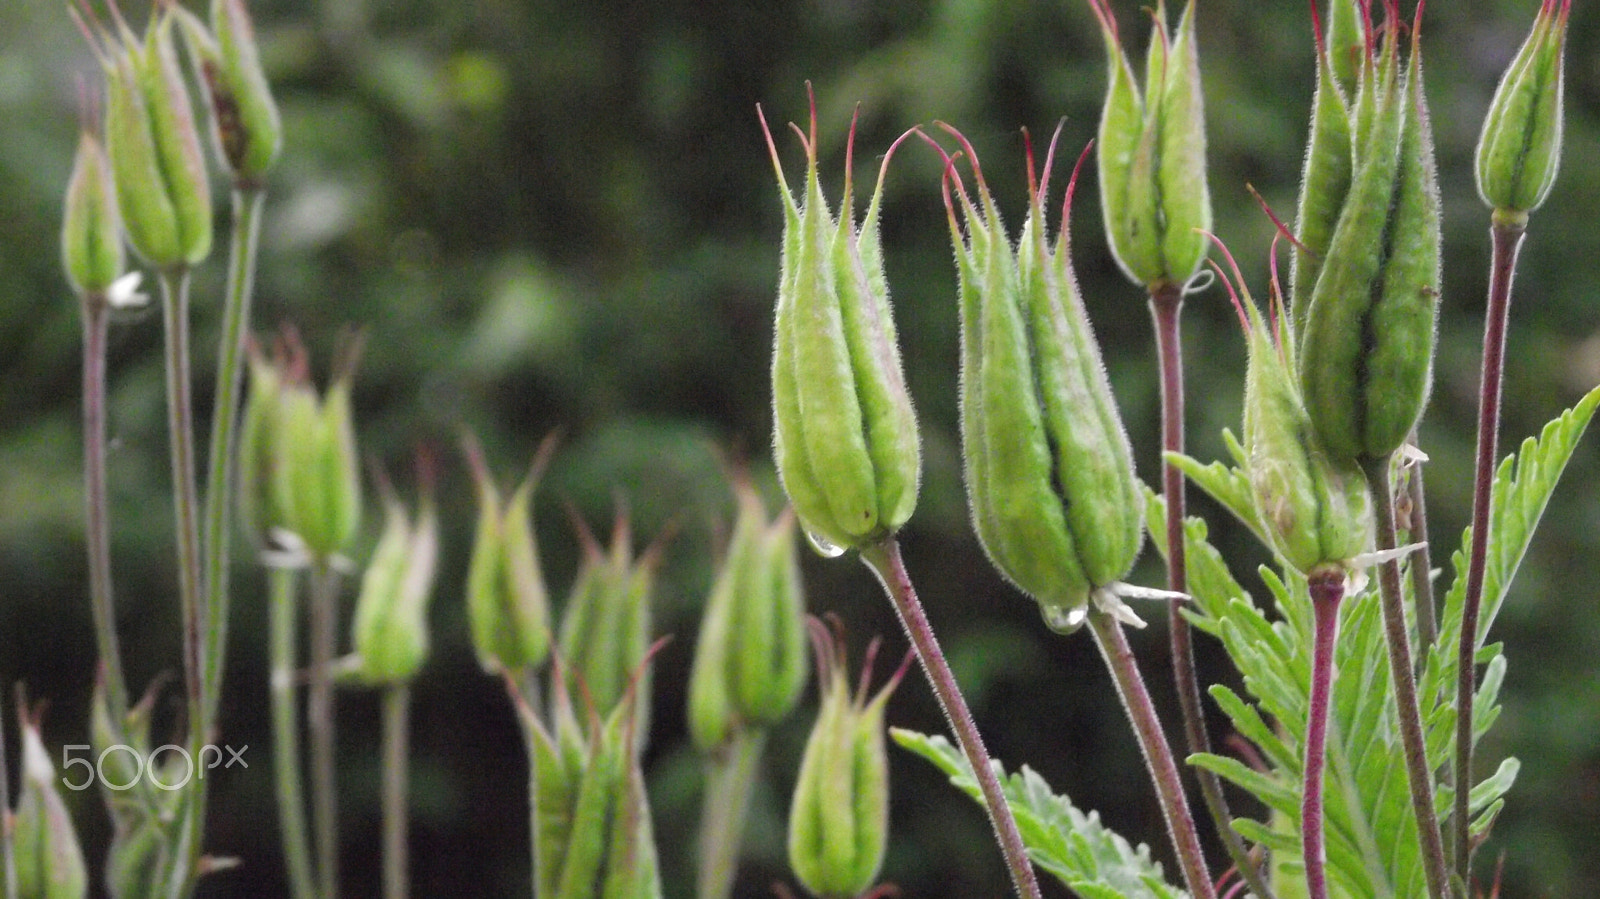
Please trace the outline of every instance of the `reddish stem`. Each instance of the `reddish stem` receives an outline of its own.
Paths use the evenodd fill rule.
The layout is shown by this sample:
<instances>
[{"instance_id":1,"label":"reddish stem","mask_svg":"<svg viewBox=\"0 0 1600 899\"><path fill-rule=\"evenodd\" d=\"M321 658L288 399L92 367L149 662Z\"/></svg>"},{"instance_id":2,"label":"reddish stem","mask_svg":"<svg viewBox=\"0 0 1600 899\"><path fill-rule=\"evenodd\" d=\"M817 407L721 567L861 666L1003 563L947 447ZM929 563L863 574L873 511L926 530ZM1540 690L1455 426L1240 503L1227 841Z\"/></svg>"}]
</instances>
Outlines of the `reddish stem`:
<instances>
[{"instance_id":1,"label":"reddish stem","mask_svg":"<svg viewBox=\"0 0 1600 899\"><path fill-rule=\"evenodd\" d=\"M1324 797L1324 775L1330 702L1334 679L1334 655L1338 626L1338 610L1344 594L1344 576L1342 570L1314 574L1308 582L1314 614L1314 645L1304 753L1301 816L1302 850L1309 899L1327 899Z\"/></svg>"}]
</instances>

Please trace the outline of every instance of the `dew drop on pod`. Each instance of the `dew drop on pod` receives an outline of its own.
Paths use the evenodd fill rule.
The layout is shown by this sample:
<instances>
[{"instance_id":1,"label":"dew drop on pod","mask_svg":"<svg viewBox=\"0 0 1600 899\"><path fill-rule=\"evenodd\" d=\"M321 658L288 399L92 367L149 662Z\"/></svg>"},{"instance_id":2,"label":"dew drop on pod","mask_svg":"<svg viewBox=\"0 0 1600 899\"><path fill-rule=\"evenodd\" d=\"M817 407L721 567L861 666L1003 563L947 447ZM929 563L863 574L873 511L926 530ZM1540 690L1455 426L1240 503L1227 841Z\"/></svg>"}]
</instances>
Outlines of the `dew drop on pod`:
<instances>
[{"instance_id":1,"label":"dew drop on pod","mask_svg":"<svg viewBox=\"0 0 1600 899\"><path fill-rule=\"evenodd\" d=\"M852 126L840 214L835 219L821 190L818 172L815 102L813 98L809 136L795 127L808 156L803 199L797 200L786 181L770 131L762 120L783 200L785 220L772 368L775 457L783 485L814 548L827 557L877 543L902 526L915 508L920 472L920 449L916 421L904 379L881 257L878 224L884 174L898 142L887 152L869 208L859 228L854 225L851 183L854 131Z\"/></svg>"},{"instance_id":2,"label":"dew drop on pod","mask_svg":"<svg viewBox=\"0 0 1600 899\"><path fill-rule=\"evenodd\" d=\"M1390 1L1381 41L1363 58L1349 120L1354 162L1350 183L1307 306L1298 368L1303 396L1317 441L1330 456L1341 461L1386 458L1405 442L1420 416L1430 392L1440 280L1440 205L1419 48L1420 22L1412 23L1410 55L1404 67L1399 62L1398 12Z\"/></svg>"},{"instance_id":3,"label":"dew drop on pod","mask_svg":"<svg viewBox=\"0 0 1600 899\"><path fill-rule=\"evenodd\" d=\"M1048 240L1044 206L1052 159L1046 161L1042 183L1033 183L1030 151L1030 212L1015 246L1009 241L971 145L951 128L960 141L976 181L977 201L967 192L952 162L946 168L946 201L959 272L961 347L960 418L966 487L975 529L991 561L1011 582L1038 602L1049 626L1064 633L1082 625L1091 595L1100 607L1131 623L1140 623L1116 596L1135 561L1143 539L1140 498L1130 448L1070 264L1067 219L1077 172L1066 190L1061 229L1055 241Z\"/></svg>"}]
</instances>

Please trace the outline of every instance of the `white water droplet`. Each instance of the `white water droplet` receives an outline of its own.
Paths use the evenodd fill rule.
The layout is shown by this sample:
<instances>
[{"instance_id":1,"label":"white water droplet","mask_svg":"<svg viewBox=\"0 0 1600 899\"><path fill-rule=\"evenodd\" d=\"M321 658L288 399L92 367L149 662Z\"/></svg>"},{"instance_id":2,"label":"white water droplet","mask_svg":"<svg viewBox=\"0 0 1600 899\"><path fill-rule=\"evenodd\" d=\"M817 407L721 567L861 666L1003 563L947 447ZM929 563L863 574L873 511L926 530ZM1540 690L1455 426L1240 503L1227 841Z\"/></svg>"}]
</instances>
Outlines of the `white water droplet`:
<instances>
[{"instance_id":1,"label":"white water droplet","mask_svg":"<svg viewBox=\"0 0 1600 899\"><path fill-rule=\"evenodd\" d=\"M844 547L837 545L827 538L813 531L806 530L805 534L808 541L816 552L824 558L835 558L841 555L846 551Z\"/></svg>"},{"instance_id":2,"label":"white water droplet","mask_svg":"<svg viewBox=\"0 0 1600 899\"><path fill-rule=\"evenodd\" d=\"M1066 608L1058 606L1047 606L1041 608L1046 625L1058 633L1067 634L1073 633L1082 627L1087 618L1087 607L1081 606Z\"/></svg>"}]
</instances>

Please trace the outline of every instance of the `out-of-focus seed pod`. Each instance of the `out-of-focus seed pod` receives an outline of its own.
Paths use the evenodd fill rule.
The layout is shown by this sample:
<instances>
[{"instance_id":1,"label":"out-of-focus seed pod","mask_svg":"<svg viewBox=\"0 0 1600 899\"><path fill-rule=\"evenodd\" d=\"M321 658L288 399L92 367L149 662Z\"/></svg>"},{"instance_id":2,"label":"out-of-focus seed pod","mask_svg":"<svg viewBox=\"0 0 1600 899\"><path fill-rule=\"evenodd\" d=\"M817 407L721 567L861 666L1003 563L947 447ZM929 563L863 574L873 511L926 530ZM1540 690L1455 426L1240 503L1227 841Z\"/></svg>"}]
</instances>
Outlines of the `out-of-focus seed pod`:
<instances>
[{"instance_id":1,"label":"out-of-focus seed pod","mask_svg":"<svg viewBox=\"0 0 1600 899\"><path fill-rule=\"evenodd\" d=\"M18 896L28 899L78 899L88 894L88 877L85 861L69 813L58 791L59 783L57 773L39 732L39 721L25 712L19 713L21 736L20 790L15 811L10 821L17 878Z\"/></svg>"},{"instance_id":2,"label":"out-of-focus seed pod","mask_svg":"<svg viewBox=\"0 0 1600 899\"><path fill-rule=\"evenodd\" d=\"M1486 117L1477 150L1475 172L1481 198L1500 215L1518 221L1544 202L1556 177L1562 147L1564 70L1563 53L1571 0L1544 0L1529 36L1503 76Z\"/></svg>"},{"instance_id":3,"label":"out-of-focus seed pod","mask_svg":"<svg viewBox=\"0 0 1600 899\"><path fill-rule=\"evenodd\" d=\"M250 372L249 386L243 409L238 452L238 496L239 520L258 551L267 550L273 531L287 527L287 521L276 500L276 470L280 463L277 452L280 429L280 403L286 380L298 379L285 368L305 364L303 355L297 358L288 355L289 342L281 342L274 358L269 359L254 340L247 345Z\"/></svg>"},{"instance_id":4,"label":"out-of-focus seed pod","mask_svg":"<svg viewBox=\"0 0 1600 899\"><path fill-rule=\"evenodd\" d=\"M881 258L878 223L883 177L895 147L888 151L866 216L858 230L854 224L850 172L854 152L847 151L845 187L838 219L830 212L818 176L815 106L813 101L809 138L798 130L808 158L803 201L791 194L764 118L762 122L783 198L785 223L772 369L775 455L783 485L815 549L830 556L878 542L902 526L914 510L920 473L920 449L915 417L903 375Z\"/></svg>"},{"instance_id":5,"label":"out-of-focus seed pod","mask_svg":"<svg viewBox=\"0 0 1600 899\"><path fill-rule=\"evenodd\" d=\"M102 303L114 283L123 275L126 267L120 217L109 163L99 138L86 126L81 134L65 198L62 234L63 265L72 289L82 298L98 297Z\"/></svg>"},{"instance_id":6,"label":"out-of-focus seed pod","mask_svg":"<svg viewBox=\"0 0 1600 899\"><path fill-rule=\"evenodd\" d=\"M309 366L297 362L280 367L286 374L279 391L275 459L272 468L273 506L283 520L283 528L297 535L311 554L327 558L343 552L354 538L361 517L361 489L351 403L352 380L360 343L351 343L336 363L333 379L324 395L319 397L307 374ZM305 357L303 349L290 349L287 356ZM295 339L288 337L284 343L293 345Z\"/></svg>"},{"instance_id":7,"label":"out-of-focus seed pod","mask_svg":"<svg viewBox=\"0 0 1600 899\"><path fill-rule=\"evenodd\" d=\"M1357 101L1352 131L1356 153L1352 180L1306 312L1299 373L1303 396L1318 444L1338 461L1385 457L1402 445L1419 419L1429 394L1439 288L1440 208L1418 42L1420 23L1413 23L1410 58L1403 72L1399 65L1393 6L1377 60L1363 70L1362 96Z\"/></svg>"},{"instance_id":8,"label":"out-of-focus seed pod","mask_svg":"<svg viewBox=\"0 0 1600 899\"><path fill-rule=\"evenodd\" d=\"M1222 276L1240 313L1248 341L1248 364L1244 397L1244 440L1246 468L1259 520L1272 547L1292 568L1306 575L1327 571L1342 578L1351 568L1351 560L1372 550L1375 537L1375 521L1366 481L1359 467L1350 461L1334 461L1317 445L1294 378L1296 347L1292 333L1281 326L1282 316L1277 316L1278 329L1268 327L1235 266L1232 273L1239 289Z\"/></svg>"},{"instance_id":9,"label":"out-of-focus seed pod","mask_svg":"<svg viewBox=\"0 0 1600 899\"><path fill-rule=\"evenodd\" d=\"M353 618L353 643L357 662L356 675L368 684L406 684L412 680L428 656L429 642L426 613L433 591L438 553L438 529L429 462L420 462L421 499L414 521L385 477L378 475L387 521L363 577Z\"/></svg>"},{"instance_id":10,"label":"out-of-focus seed pod","mask_svg":"<svg viewBox=\"0 0 1600 899\"><path fill-rule=\"evenodd\" d=\"M540 478L555 450L554 435L543 440L524 479L504 502L476 442L469 437L464 444L478 494L479 515L467 580L467 611L477 657L485 672L513 672L538 668L547 660L552 642L548 595L539 560L531 519L532 498Z\"/></svg>"},{"instance_id":11,"label":"out-of-focus seed pod","mask_svg":"<svg viewBox=\"0 0 1600 899\"><path fill-rule=\"evenodd\" d=\"M212 0L209 29L199 18L177 6L174 10L186 37L211 113L212 134L220 162L240 185L258 185L278 158L282 144L282 128L277 106L259 59L253 24L243 0Z\"/></svg>"},{"instance_id":12,"label":"out-of-focus seed pod","mask_svg":"<svg viewBox=\"0 0 1600 899\"><path fill-rule=\"evenodd\" d=\"M640 763L634 704L642 671L634 671L632 688L604 720L591 706L586 712L587 726L579 726L565 682L563 665L556 664L553 723L542 723L522 701L518 705L529 742L532 803L535 896L559 899L659 899L661 892L658 858Z\"/></svg>"},{"instance_id":13,"label":"out-of-focus seed pod","mask_svg":"<svg viewBox=\"0 0 1600 899\"><path fill-rule=\"evenodd\" d=\"M209 254L212 240L212 216L210 191L190 97L179 66L172 30L173 14L169 7L154 12L141 41L118 15L115 35L97 23L87 30L107 76L106 136L107 150L127 239L136 252L152 265L165 268L197 264Z\"/></svg>"},{"instance_id":14,"label":"out-of-focus seed pod","mask_svg":"<svg viewBox=\"0 0 1600 899\"><path fill-rule=\"evenodd\" d=\"M1007 578L1038 602L1052 628L1075 630L1091 593L1128 575L1144 536L1131 451L1070 264L1067 222L1073 187L1068 184L1060 234L1051 244L1043 210L1051 165L1046 161L1043 184L1030 183L1030 213L1015 248L1009 241L970 144L952 129L970 160L977 185L977 203L970 198L952 164L946 171L946 199L960 278L962 368L960 408L967 491L976 531L991 560ZM955 184L961 213L948 187Z\"/></svg>"},{"instance_id":15,"label":"out-of-focus seed pod","mask_svg":"<svg viewBox=\"0 0 1600 899\"><path fill-rule=\"evenodd\" d=\"M1167 33L1165 3L1158 0L1147 58L1145 88L1142 94L1127 56L1120 43L1116 22L1107 0L1090 0L1106 43L1109 65L1109 84L1099 128L1100 187L1108 242L1119 265L1129 278L1144 288L1182 284L1198 271L1208 249L1200 231L1210 230L1211 212L1207 180L1203 96L1200 83L1193 0L1186 4L1175 30Z\"/></svg>"},{"instance_id":16,"label":"out-of-focus seed pod","mask_svg":"<svg viewBox=\"0 0 1600 899\"><path fill-rule=\"evenodd\" d=\"M631 530L626 514L619 511L612 534L610 550L603 549L592 533L574 515L574 521L583 549L583 559L563 611L558 640L560 658L568 670L571 689L579 688L600 714L607 715L624 699L635 672L640 670L647 655L651 639L654 578L663 544L656 541L637 558L633 555ZM632 702L641 720L636 730L641 740L648 729L648 670L638 698Z\"/></svg>"},{"instance_id":17,"label":"out-of-focus seed pod","mask_svg":"<svg viewBox=\"0 0 1600 899\"><path fill-rule=\"evenodd\" d=\"M818 716L804 750L791 807L788 838L789 865L801 882L814 895L827 898L859 896L872 886L883 863L888 834L889 793L883 710L910 662L910 655L880 691L869 699L865 694L878 644L875 639L869 648L859 688L853 695L847 674L843 639L814 618L809 621L817 661L820 702Z\"/></svg>"}]
</instances>

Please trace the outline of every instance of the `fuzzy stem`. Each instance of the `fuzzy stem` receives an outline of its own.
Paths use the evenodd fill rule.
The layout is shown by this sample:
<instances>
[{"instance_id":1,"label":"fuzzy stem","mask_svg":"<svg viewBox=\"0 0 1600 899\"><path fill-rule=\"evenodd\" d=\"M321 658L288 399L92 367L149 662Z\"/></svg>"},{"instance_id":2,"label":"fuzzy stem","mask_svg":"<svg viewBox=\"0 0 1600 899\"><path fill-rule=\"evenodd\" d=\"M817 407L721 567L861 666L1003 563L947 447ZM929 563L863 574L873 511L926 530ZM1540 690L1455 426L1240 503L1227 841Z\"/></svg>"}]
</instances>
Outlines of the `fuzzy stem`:
<instances>
[{"instance_id":1,"label":"fuzzy stem","mask_svg":"<svg viewBox=\"0 0 1600 899\"><path fill-rule=\"evenodd\" d=\"M1344 573L1339 571L1313 576L1308 583L1314 614L1314 645L1303 766L1303 784L1301 812L1302 852L1306 878L1308 899L1327 899L1324 798L1324 779L1330 702L1335 676L1334 656L1338 627L1339 607L1344 595Z\"/></svg>"},{"instance_id":2,"label":"fuzzy stem","mask_svg":"<svg viewBox=\"0 0 1600 899\"><path fill-rule=\"evenodd\" d=\"M1456 875L1464 882L1470 882L1471 854L1469 802L1472 781L1473 709L1476 686L1475 659L1489 543L1491 500L1498 446L1498 430L1501 407L1505 343L1516 261L1525 232L1525 222L1497 218L1491 228L1492 260L1483 345L1476 458L1468 570L1462 614L1457 673L1457 726L1454 776L1455 796L1452 817Z\"/></svg>"},{"instance_id":3,"label":"fuzzy stem","mask_svg":"<svg viewBox=\"0 0 1600 899\"><path fill-rule=\"evenodd\" d=\"M312 562L310 609L310 663L307 713L311 752L312 818L321 899L337 899L339 882L338 869L339 842L337 817L338 797L336 786L336 738L332 670L336 651L338 612L338 576L326 558L318 558Z\"/></svg>"},{"instance_id":4,"label":"fuzzy stem","mask_svg":"<svg viewBox=\"0 0 1600 899\"><path fill-rule=\"evenodd\" d=\"M1191 895L1200 899L1217 899L1213 882L1207 870L1194 822L1187 803L1177 765L1120 623L1108 614L1092 608L1087 617L1097 645L1114 679L1119 695L1134 731L1161 805L1166 825Z\"/></svg>"},{"instance_id":5,"label":"fuzzy stem","mask_svg":"<svg viewBox=\"0 0 1600 899\"><path fill-rule=\"evenodd\" d=\"M708 760L700 833L697 896L701 899L728 899L732 894L748 805L766 739L764 730L737 733L727 746Z\"/></svg>"},{"instance_id":6,"label":"fuzzy stem","mask_svg":"<svg viewBox=\"0 0 1600 899\"><path fill-rule=\"evenodd\" d=\"M264 191L258 188L237 188L233 193L233 224L218 362L205 502L205 570L209 597L202 648L205 735L211 738L220 697L229 615L228 571L231 554L231 522L237 466L235 449L244 354L244 344L249 321Z\"/></svg>"},{"instance_id":7,"label":"fuzzy stem","mask_svg":"<svg viewBox=\"0 0 1600 899\"><path fill-rule=\"evenodd\" d=\"M177 537L178 568L182 621L184 675L191 727L196 728L203 722L200 686L200 639L204 603L199 534L199 504L195 477L194 426L191 392L188 312L189 274L187 267L160 272L159 278L163 300L169 435ZM204 736L195 732L195 742L203 744Z\"/></svg>"},{"instance_id":8,"label":"fuzzy stem","mask_svg":"<svg viewBox=\"0 0 1600 899\"><path fill-rule=\"evenodd\" d=\"M1400 581L1399 561L1391 559L1379 565L1379 582L1396 710L1404 752L1413 810L1417 823L1429 895L1433 899L1442 899L1450 894L1446 861L1434 798L1433 776L1427 757ZM1382 551L1396 548L1396 537L1389 458L1363 458L1362 464L1372 496L1377 520L1377 550Z\"/></svg>"},{"instance_id":9,"label":"fuzzy stem","mask_svg":"<svg viewBox=\"0 0 1600 899\"><path fill-rule=\"evenodd\" d=\"M928 681L971 767L984 797L986 809L1018 894L1026 899L1040 899L1039 887L1012 812L1005 799L993 766L970 712L934 635L904 564L897 541L892 535L861 550L862 559L879 578L894 607Z\"/></svg>"},{"instance_id":10,"label":"fuzzy stem","mask_svg":"<svg viewBox=\"0 0 1600 899\"><path fill-rule=\"evenodd\" d=\"M280 832L292 899L315 899L316 893L312 872L304 808L303 787L304 778L300 762L299 731L294 680L296 671L298 606L296 586L297 570L275 567L269 569L270 691L272 711L274 772L279 813Z\"/></svg>"},{"instance_id":11,"label":"fuzzy stem","mask_svg":"<svg viewBox=\"0 0 1600 899\"><path fill-rule=\"evenodd\" d=\"M383 877L385 899L407 899L409 889L407 789L408 779L408 745L410 690L408 685L398 684L385 687L382 703L383 755Z\"/></svg>"},{"instance_id":12,"label":"fuzzy stem","mask_svg":"<svg viewBox=\"0 0 1600 899\"><path fill-rule=\"evenodd\" d=\"M1180 317L1183 299L1181 286L1165 282L1152 287L1149 303L1155 327L1160 385L1162 446L1165 453L1181 454L1185 451L1184 388ZM1178 603L1171 603L1168 610L1170 646L1176 689L1189 753L1212 753L1193 652L1191 631ZM1212 823L1235 867L1259 899L1274 899L1270 888L1239 834L1232 827L1232 816L1218 776L1207 769L1193 769ZM1168 460L1163 462L1162 479L1166 513L1165 535L1168 590L1187 594L1186 550L1184 540L1184 521L1186 514L1186 486L1182 472Z\"/></svg>"}]
</instances>

